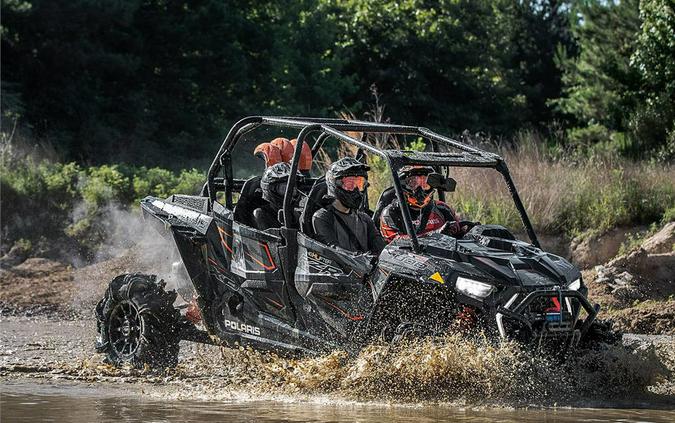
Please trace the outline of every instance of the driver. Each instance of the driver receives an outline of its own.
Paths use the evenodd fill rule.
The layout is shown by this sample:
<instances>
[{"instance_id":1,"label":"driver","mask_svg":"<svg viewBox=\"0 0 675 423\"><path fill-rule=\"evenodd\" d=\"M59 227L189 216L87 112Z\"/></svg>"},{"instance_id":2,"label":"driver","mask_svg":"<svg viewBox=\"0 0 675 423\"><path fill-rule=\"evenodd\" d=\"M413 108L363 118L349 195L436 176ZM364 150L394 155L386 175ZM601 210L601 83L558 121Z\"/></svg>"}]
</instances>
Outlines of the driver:
<instances>
[{"instance_id":1,"label":"driver","mask_svg":"<svg viewBox=\"0 0 675 423\"><path fill-rule=\"evenodd\" d=\"M451 235L458 235L461 231L458 218L452 209L442 201L433 200L434 189L427 183L427 176L435 171L432 167L422 166L404 166L399 171L398 175L401 181L404 195L409 207L412 223L417 235L421 235L441 228L448 222L452 222L447 229ZM395 199L392 203L386 206L382 212L380 220L380 231L388 243L400 236L407 235L398 199Z\"/></svg>"},{"instance_id":2,"label":"driver","mask_svg":"<svg viewBox=\"0 0 675 423\"><path fill-rule=\"evenodd\" d=\"M265 204L257 208L253 212L254 220L256 228L260 230L265 230L271 228L280 228L282 224L279 219L279 212L283 206L283 202L286 189L291 170L291 166L285 162L281 162L266 168L262 176L260 184L263 199L266 200ZM303 176L298 175L299 179Z\"/></svg>"},{"instance_id":3,"label":"driver","mask_svg":"<svg viewBox=\"0 0 675 423\"><path fill-rule=\"evenodd\" d=\"M359 210L364 197L363 193L367 186L367 173L370 169L366 164L362 163L351 157L346 157L332 164L326 175L326 183L329 197L333 198L333 202L325 208L320 209L313 214L312 223L318 241L328 245L338 246L349 251L379 255L385 245L384 241L371 218L365 213Z\"/></svg>"}]
</instances>

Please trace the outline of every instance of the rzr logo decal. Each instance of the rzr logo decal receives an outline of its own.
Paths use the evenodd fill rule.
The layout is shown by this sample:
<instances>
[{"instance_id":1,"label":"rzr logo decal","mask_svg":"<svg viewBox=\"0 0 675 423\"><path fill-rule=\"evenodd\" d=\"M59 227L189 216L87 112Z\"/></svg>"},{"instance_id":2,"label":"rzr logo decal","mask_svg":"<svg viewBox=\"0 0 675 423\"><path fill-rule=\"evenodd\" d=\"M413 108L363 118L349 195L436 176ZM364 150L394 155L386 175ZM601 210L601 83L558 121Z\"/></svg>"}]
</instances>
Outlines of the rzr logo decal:
<instances>
[{"instance_id":1,"label":"rzr logo decal","mask_svg":"<svg viewBox=\"0 0 675 423\"><path fill-rule=\"evenodd\" d=\"M340 268L334 265L334 263L324 257L312 252L308 252L308 262L310 266L311 271L319 273L341 274L344 273Z\"/></svg>"},{"instance_id":2,"label":"rzr logo decal","mask_svg":"<svg viewBox=\"0 0 675 423\"><path fill-rule=\"evenodd\" d=\"M331 262L330 260L322 256L315 252L309 251L307 253L308 257L312 259L317 260L326 264L330 264Z\"/></svg>"}]
</instances>

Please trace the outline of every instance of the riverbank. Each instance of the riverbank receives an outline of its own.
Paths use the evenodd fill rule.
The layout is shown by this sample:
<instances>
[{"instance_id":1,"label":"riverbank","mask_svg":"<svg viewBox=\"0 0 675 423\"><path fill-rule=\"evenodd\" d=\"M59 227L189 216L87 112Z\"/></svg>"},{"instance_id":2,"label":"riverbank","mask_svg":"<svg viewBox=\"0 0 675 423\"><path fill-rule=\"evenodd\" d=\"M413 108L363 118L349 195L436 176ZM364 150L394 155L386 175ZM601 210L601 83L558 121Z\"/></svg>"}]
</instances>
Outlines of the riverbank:
<instances>
[{"instance_id":1,"label":"riverbank","mask_svg":"<svg viewBox=\"0 0 675 423\"><path fill-rule=\"evenodd\" d=\"M248 351L181 342L180 365L174 370L159 373L113 368L103 363L101 356L94 353L95 327L92 310L113 275L130 272L156 273L171 284L176 276L169 271L175 256L171 246L156 236L145 236L142 228L137 232L141 241L112 258L79 267L39 257L23 259L9 265L11 257L3 257L4 266L0 274L0 381L5 385L25 380L29 383L85 383L93 387L126 386L145 400L168 400L240 401L244 398L298 401L314 401L320 398L351 403L442 404L466 407L628 407L667 408L675 402L675 340L674 336L672 262L674 258L675 224L668 224L627 251L601 265L584 271L584 281L589 287L591 299L603 305L602 318L614 317L620 330L653 335L627 335L625 345L583 352L563 365L527 355L513 344L494 345L454 335L438 342L421 342L401 347L371 346L352 359L339 352L320 357L294 360Z\"/></svg>"}]
</instances>

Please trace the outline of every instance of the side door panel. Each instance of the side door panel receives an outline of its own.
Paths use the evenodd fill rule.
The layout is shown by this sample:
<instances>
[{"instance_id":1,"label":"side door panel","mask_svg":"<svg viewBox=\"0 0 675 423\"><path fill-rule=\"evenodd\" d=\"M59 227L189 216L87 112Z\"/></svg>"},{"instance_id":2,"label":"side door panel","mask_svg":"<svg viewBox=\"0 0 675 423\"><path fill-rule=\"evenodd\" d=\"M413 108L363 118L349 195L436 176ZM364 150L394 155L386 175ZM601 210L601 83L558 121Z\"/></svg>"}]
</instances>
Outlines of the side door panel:
<instances>
[{"instance_id":1,"label":"side door panel","mask_svg":"<svg viewBox=\"0 0 675 423\"><path fill-rule=\"evenodd\" d=\"M328 247L299 232L298 237L298 262L295 275L295 286L298 292L305 300L305 311L310 310L318 315L319 319L314 319L315 328L331 331L346 337L352 334L357 324L364 320L367 311L372 304L371 288L368 284L370 274L373 268L370 256L362 255L354 255L336 248Z\"/></svg>"},{"instance_id":2,"label":"side door panel","mask_svg":"<svg viewBox=\"0 0 675 423\"><path fill-rule=\"evenodd\" d=\"M258 311L263 310L291 324L295 319L287 297L283 272L281 268L278 249L283 239L277 234L260 231L232 220L232 215L229 211L226 215L217 216L215 226L209 238L209 264L214 272L220 274L225 284L245 297L240 312L251 319L256 319Z\"/></svg>"},{"instance_id":3,"label":"side door panel","mask_svg":"<svg viewBox=\"0 0 675 423\"><path fill-rule=\"evenodd\" d=\"M231 268L233 273L245 279L242 289L250 293L259 308L267 311L287 321L294 321L294 315L289 300L279 253L279 248L282 243L282 238L276 233L259 231L244 225L234 222L233 227L233 241L232 245L233 253Z\"/></svg>"}]
</instances>

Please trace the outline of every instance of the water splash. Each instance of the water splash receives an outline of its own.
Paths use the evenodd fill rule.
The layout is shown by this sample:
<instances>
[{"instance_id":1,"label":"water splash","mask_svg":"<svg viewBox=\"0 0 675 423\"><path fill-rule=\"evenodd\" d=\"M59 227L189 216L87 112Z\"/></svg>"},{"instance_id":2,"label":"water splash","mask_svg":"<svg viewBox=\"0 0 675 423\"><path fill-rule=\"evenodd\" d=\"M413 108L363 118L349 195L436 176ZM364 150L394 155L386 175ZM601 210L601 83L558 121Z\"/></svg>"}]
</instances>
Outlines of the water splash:
<instances>
[{"instance_id":1,"label":"water splash","mask_svg":"<svg viewBox=\"0 0 675 423\"><path fill-rule=\"evenodd\" d=\"M403 345L370 345L354 358L338 351L318 357L292 359L246 349L233 349L194 345L192 353L174 370L160 374L145 371L119 370L97 364L95 360L81 364L77 370L79 375L125 377L142 381L161 382L162 388L151 390L150 394L166 398L215 400L226 399L266 398L280 400L321 400L327 398L340 401L404 403L409 404L447 402L456 404L513 406L558 404L608 400L633 399L650 395L656 390L672 400L675 393L671 379L672 363L663 357L675 354L675 343L666 344L660 352L654 347L606 346L600 349L580 351L564 363L531 354L517 344L508 342L496 344L485 339L467 339L458 333L441 340L409 342ZM221 355L221 359L214 360L215 353Z\"/></svg>"}]
</instances>

